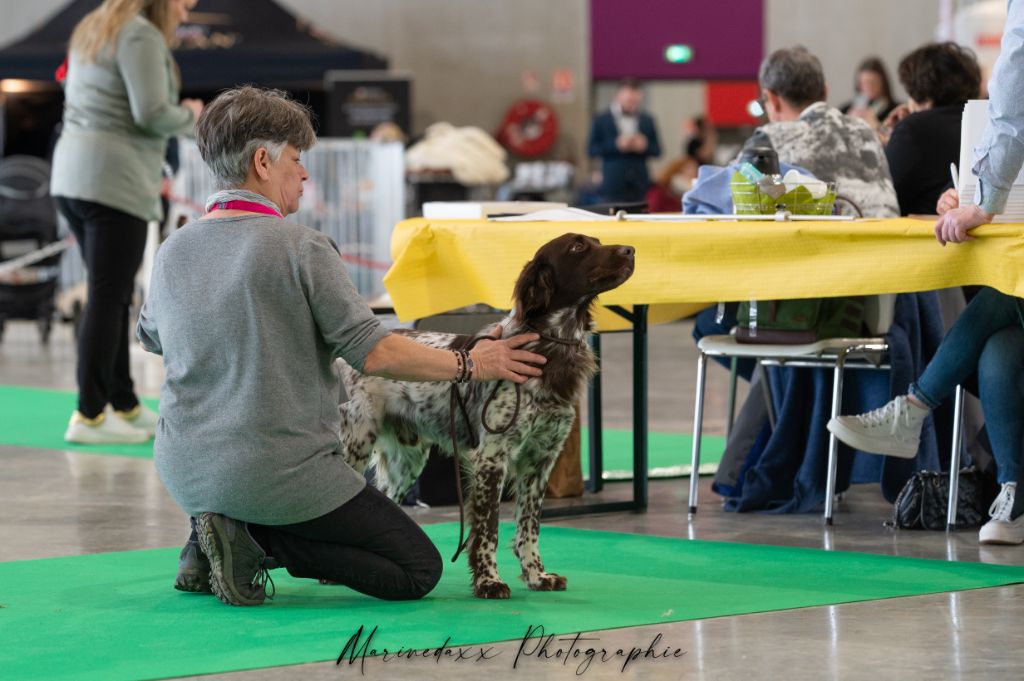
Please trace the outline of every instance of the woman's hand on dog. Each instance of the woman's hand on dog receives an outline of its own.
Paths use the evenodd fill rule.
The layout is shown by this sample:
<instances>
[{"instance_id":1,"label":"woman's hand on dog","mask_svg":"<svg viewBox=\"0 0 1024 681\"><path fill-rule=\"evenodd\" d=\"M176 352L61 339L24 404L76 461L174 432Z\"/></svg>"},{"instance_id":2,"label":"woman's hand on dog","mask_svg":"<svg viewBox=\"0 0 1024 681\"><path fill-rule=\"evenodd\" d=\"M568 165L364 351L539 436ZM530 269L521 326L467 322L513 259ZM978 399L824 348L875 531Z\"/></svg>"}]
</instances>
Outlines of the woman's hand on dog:
<instances>
[{"instance_id":1,"label":"woman's hand on dog","mask_svg":"<svg viewBox=\"0 0 1024 681\"><path fill-rule=\"evenodd\" d=\"M500 380L507 380L522 384L531 378L540 376L542 372L538 365L543 365L547 360L542 356L519 348L524 345L539 339L539 335L535 333L522 334L501 340L502 327L498 325L487 335L494 340L480 340L470 353L474 366L473 379L481 381Z\"/></svg>"}]
</instances>

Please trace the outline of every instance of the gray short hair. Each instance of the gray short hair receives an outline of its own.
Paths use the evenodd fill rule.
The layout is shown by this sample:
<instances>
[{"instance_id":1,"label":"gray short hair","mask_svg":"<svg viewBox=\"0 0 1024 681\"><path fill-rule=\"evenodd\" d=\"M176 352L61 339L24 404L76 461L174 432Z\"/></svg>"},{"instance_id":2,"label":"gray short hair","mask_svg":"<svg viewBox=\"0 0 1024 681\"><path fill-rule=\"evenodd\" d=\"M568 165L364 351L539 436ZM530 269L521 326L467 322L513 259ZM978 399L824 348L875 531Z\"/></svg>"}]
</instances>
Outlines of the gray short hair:
<instances>
[{"instance_id":1,"label":"gray short hair","mask_svg":"<svg viewBox=\"0 0 1024 681\"><path fill-rule=\"evenodd\" d=\"M292 99L283 91L244 86L223 92L205 107L196 125L196 142L202 157L220 188L235 187L244 183L254 154L261 147L266 148L275 162L287 143L302 152L312 147L316 141L309 108Z\"/></svg>"},{"instance_id":2,"label":"gray short hair","mask_svg":"<svg viewBox=\"0 0 1024 681\"><path fill-rule=\"evenodd\" d=\"M776 50L763 60L759 72L759 82L761 87L775 93L792 105L802 107L824 99L825 95L825 80L821 62L802 45Z\"/></svg>"}]
</instances>

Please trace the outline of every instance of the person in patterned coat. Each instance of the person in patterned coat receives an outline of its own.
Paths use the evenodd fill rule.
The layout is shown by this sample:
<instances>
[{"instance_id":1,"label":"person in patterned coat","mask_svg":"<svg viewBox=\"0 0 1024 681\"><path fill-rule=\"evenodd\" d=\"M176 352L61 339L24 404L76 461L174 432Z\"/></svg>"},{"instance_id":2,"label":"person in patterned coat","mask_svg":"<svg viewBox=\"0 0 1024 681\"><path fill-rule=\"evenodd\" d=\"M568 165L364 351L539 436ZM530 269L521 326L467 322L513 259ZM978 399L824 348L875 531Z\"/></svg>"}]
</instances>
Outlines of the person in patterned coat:
<instances>
[{"instance_id":1,"label":"person in patterned coat","mask_svg":"<svg viewBox=\"0 0 1024 681\"><path fill-rule=\"evenodd\" d=\"M769 146L775 149L781 162L806 168L820 180L836 182L836 192L856 205L865 217L892 217L900 214L897 198L883 148L871 127L862 120L846 115L825 103L827 89L820 60L803 47L777 49L762 62L759 73L762 107L770 122L757 129L744 146Z\"/></svg>"}]
</instances>

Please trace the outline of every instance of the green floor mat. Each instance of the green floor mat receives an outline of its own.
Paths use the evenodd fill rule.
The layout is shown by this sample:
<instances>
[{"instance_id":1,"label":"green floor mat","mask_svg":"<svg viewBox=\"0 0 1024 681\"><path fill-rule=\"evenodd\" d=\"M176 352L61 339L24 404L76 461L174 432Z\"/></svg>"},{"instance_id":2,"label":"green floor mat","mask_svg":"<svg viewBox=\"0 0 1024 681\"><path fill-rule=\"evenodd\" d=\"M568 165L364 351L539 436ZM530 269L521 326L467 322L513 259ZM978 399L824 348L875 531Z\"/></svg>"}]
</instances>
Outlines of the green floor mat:
<instances>
[{"instance_id":1,"label":"green floor mat","mask_svg":"<svg viewBox=\"0 0 1024 681\"><path fill-rule=\"evenodd\" d=\"M650 478L664 478L688 476L691 470L692 438L690 434L650 432L648 438L648 474ZM633 476L632 430L604 429L603 434L603 480L631 480ZM702 440L699 474L708 475L716 472L725 448L725 437L703 435ZM588 430L582 429L581 436L582 466L584 478L589 477Z\"/></svg>"},{"instance_id":2,"label":"green floor mat","mask_svg":"<svg viewBox=\"0 0 1024 681\"><path fill-rule=\"evenodd\" d=\"M69 418L76 405L76 396L74 392L11 386L0 386L0 414L4 414L0 429L0 444L55 450L64 450L148 458L152 458L152 444L134 445L74 445L64 442L63 436ZM669 477L689 474L691 436L679 434L651 433L649 437L649 469L651 477ZM605 429L604 434L604 479L627 479L632 477L632 432L627 430L615 430ZM714 473L724 448L724 438L706 435L703 440L701 474ZM589 466L587 451L587 434L585 430L582 434L583 468L585 477ZM147 399L146 404L157 409L157 400Z\"/></svg>"},{"instance_id":3,"label":"green floor mat","mask_svg":"<svg viewBox=\"0 0 1024 681\"><path fill-rule=\"evenodd\" d=\"M779 547L671 539L545 526L541 532L546 565L568 578L568 592L529 592L514 577L519 573L509 549L502 552L498 564L513 590L509 601L484 601L471 598L464 555L459 564L445 563L445 575L436 590L421 602L382 602L347 590L289 578L283 570L274 571L278 597L268 605L254 608L227 608L210 595L182 594L171 589L178 552L176 548L0 563L0 675L5 679L71 678L86 679L149 679L247 669L337 659L346 641L361 627L379 627L372 646L421 649L440 646L449 636L451 646L521 639L529 626L542 625L547 633L568 633L1006 585L1024 581L1024 568ZM456 542L458 525L450 523L424 527L446 556ZM503 524L501 545L508 546L513 529ZM497 657L486 663L510 668L512 660ZM397 673L413 675L414 671L403 666Z\"/></svg>"},{"instance_id":4,"label":"green floor mat","mask_svg":"<svg viewBox=\"0 0 1024 681\"><path fill-rule=\"evenodd\" d=\"M63 450L146 458L152 458L152 443L134 445L78 445L65 442L63 438L69 419L77 404L77 394L73 392L12 386L0 386L0 414L4 415L0 428L0 445L10 445L55 450ZM145 403L153 409L157 408L157 400L145 399Z\"/></svg>"}]
</instances>

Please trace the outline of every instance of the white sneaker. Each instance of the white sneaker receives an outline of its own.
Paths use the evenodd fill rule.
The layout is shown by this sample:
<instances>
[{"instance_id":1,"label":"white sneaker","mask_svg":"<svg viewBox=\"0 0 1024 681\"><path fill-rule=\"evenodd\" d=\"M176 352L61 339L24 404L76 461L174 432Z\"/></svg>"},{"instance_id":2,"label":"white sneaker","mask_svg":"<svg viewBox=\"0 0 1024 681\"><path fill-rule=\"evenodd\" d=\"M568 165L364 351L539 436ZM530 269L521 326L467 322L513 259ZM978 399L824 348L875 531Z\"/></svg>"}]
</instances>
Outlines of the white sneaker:
<instances>
[{"instance_id":1,"label":"white sneaker","mask_svg":"<svg viewBox=\"0 0 1024 681\"><path fill-rule=\"evenodd\" d=\"M995 544L1018 545L1024 543L1024 515L1011 520L1011 513L1013 508L1017 483L1011 482L1002 484L1002 490L990 507L989 512L991 520L982 527L979 533L979 543L984 544Z\"/></svg>"},{"instance_id":2,"label":"white sneaker","mask_svg":"<svg viewBox=\"0 0 1024 681\"><path fill-rule=\"evenodd\" d=\"M882 407L861 415L833 417L827 424L827 429L844 443L860 451L910 459L916 456L920 441L920 434L923 422L930 411L912 404L905 396L899 396Z\"/></svg>"},{"instance_id":3,"label":"white sneaker","mask_svg":"<svg viewBox=\"0 0 1024 681\"><path fill-rule=\"evenodd\" d=\"M94 419L88 419L76 410L72 416L64 436L65 441L80 444L140 444L148 441L150 437L146 431L133 427L121 419L112 417L109 413L103 413Z\"/></svg>"},{"instance_id":4,"label":"white sneaker","mask_svg":"<svg viewBox=\"0 0 1024 681\"><path fill-rule=\"evenodd\" d=\"M157 423L159 417L157 413L140 402L136 407L128 411L112 411L121 420L134 428L145 431L151 437L155 436Z\"/></svg>"}]
</instances>

